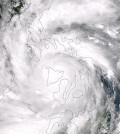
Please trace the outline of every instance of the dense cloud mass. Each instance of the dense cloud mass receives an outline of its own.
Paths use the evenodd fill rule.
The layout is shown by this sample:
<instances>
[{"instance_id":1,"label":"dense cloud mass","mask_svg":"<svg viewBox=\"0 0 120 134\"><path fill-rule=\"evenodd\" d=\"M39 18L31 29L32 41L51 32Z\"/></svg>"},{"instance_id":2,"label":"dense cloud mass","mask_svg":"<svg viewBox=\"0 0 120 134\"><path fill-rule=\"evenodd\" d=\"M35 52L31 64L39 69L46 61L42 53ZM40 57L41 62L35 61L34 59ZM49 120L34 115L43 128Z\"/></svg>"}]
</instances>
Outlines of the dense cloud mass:
<instances>
[{"instance_id":1,"label":"dense cloud mass","mask_svg":"<svg viewBox=\"0 0 120 134\"><path fill-rule=\"evenodd\" d=\"M49 0L0 0L0 134L120 134L120 107L119 109L120 101L120 25L119 27L120 19L119 12L120 4L119 0Z\"/></svg>"}]
</instances>

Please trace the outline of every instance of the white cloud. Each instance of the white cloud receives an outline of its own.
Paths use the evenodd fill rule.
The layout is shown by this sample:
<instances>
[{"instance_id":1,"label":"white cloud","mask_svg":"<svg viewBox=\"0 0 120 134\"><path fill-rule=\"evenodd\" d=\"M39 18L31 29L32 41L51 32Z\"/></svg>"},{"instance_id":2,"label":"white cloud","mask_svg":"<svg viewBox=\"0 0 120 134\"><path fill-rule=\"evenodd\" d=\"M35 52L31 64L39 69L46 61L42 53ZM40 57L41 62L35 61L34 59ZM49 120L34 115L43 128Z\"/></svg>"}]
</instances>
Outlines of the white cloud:
<instances>
[{"instance_id":1,"label":"white cloud","mask_svg":"<svg viewBox=\"0 0 120 134\"><path fill-rule=\"evenodd\" d=\"M90 23L103 22L107 21L112 18L112 19L115 18L115 13L116 9L114 8L114 4L109 0L102 0L100 1L96 0L88 1L90 0L85 0L78 4L77 2L79 1L69 2L71 1L66 1L62 3L61 1L59 2L56 1L54 2L53 3L50 9L51 10L45 10L47 11L43 12L43 17L42 15L41 21L44 27L46 27L53 23L53 25L61 24L61 21L64 24L71 24L72 22L85 23Z\"/></svg>"}]
</instances>

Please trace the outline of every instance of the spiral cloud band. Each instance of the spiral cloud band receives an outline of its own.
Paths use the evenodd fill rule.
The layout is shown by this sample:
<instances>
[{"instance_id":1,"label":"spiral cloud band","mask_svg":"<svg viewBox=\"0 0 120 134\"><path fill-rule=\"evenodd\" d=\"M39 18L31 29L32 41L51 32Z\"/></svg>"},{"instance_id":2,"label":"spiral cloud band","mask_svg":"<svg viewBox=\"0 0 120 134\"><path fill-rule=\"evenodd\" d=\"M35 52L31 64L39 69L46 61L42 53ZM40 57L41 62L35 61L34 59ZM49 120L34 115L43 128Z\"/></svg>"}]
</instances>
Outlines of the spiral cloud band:
<instances>
[{"instance_id":1,"label":"spiral cloud band","mask_svg":"<svg viewBox=\"0 0 120 134\"><path fill-rule=\"evenodd\" d=\"M0 0L0 134L120 134L120 52L120 18L119 14L120 8L120 4L119 0L4 0Z\"/></svg>"}]
</instances>

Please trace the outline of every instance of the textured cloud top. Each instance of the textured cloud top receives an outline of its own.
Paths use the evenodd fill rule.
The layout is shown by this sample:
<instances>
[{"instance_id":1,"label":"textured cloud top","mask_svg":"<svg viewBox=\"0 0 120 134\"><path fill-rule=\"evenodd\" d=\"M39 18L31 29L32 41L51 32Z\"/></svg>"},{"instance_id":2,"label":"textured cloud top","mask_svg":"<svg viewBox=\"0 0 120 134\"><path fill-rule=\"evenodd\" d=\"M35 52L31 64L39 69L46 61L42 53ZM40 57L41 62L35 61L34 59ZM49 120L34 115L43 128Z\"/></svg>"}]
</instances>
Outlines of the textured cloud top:
<instances>
[{"instance_id":1,"label":"textured cloud top","mask_svg":"<svg viewBox=\"0 0 120 134\"><path fill-rule=\"evenodd\" d=\"M48 0L8 0L4 1L0 0L0 82L0 134L62 134L118 134L120 131L119 117L120 93L120 46L119 7L119 1L109 0L56 0L52 1Z\"/></svg>"}]
</instances>

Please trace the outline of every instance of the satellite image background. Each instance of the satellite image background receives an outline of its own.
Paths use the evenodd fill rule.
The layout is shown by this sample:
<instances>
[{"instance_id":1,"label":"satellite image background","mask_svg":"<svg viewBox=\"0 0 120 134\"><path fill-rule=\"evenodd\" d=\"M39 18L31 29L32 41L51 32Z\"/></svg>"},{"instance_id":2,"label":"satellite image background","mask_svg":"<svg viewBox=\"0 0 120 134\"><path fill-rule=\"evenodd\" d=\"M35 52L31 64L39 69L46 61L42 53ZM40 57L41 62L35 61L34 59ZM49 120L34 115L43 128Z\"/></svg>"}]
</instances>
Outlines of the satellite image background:
<instances>
[{"instance_id":1,"label":"satellite image background","mask_svg":"<svg viewBox=\"0 0 120 134\"><path fill-rule=\"evenodd\" d=\"M39 0L0 0L0 134L120 134L120 53L120 14L120 0Z\"/></svg>"}]
</instances>

